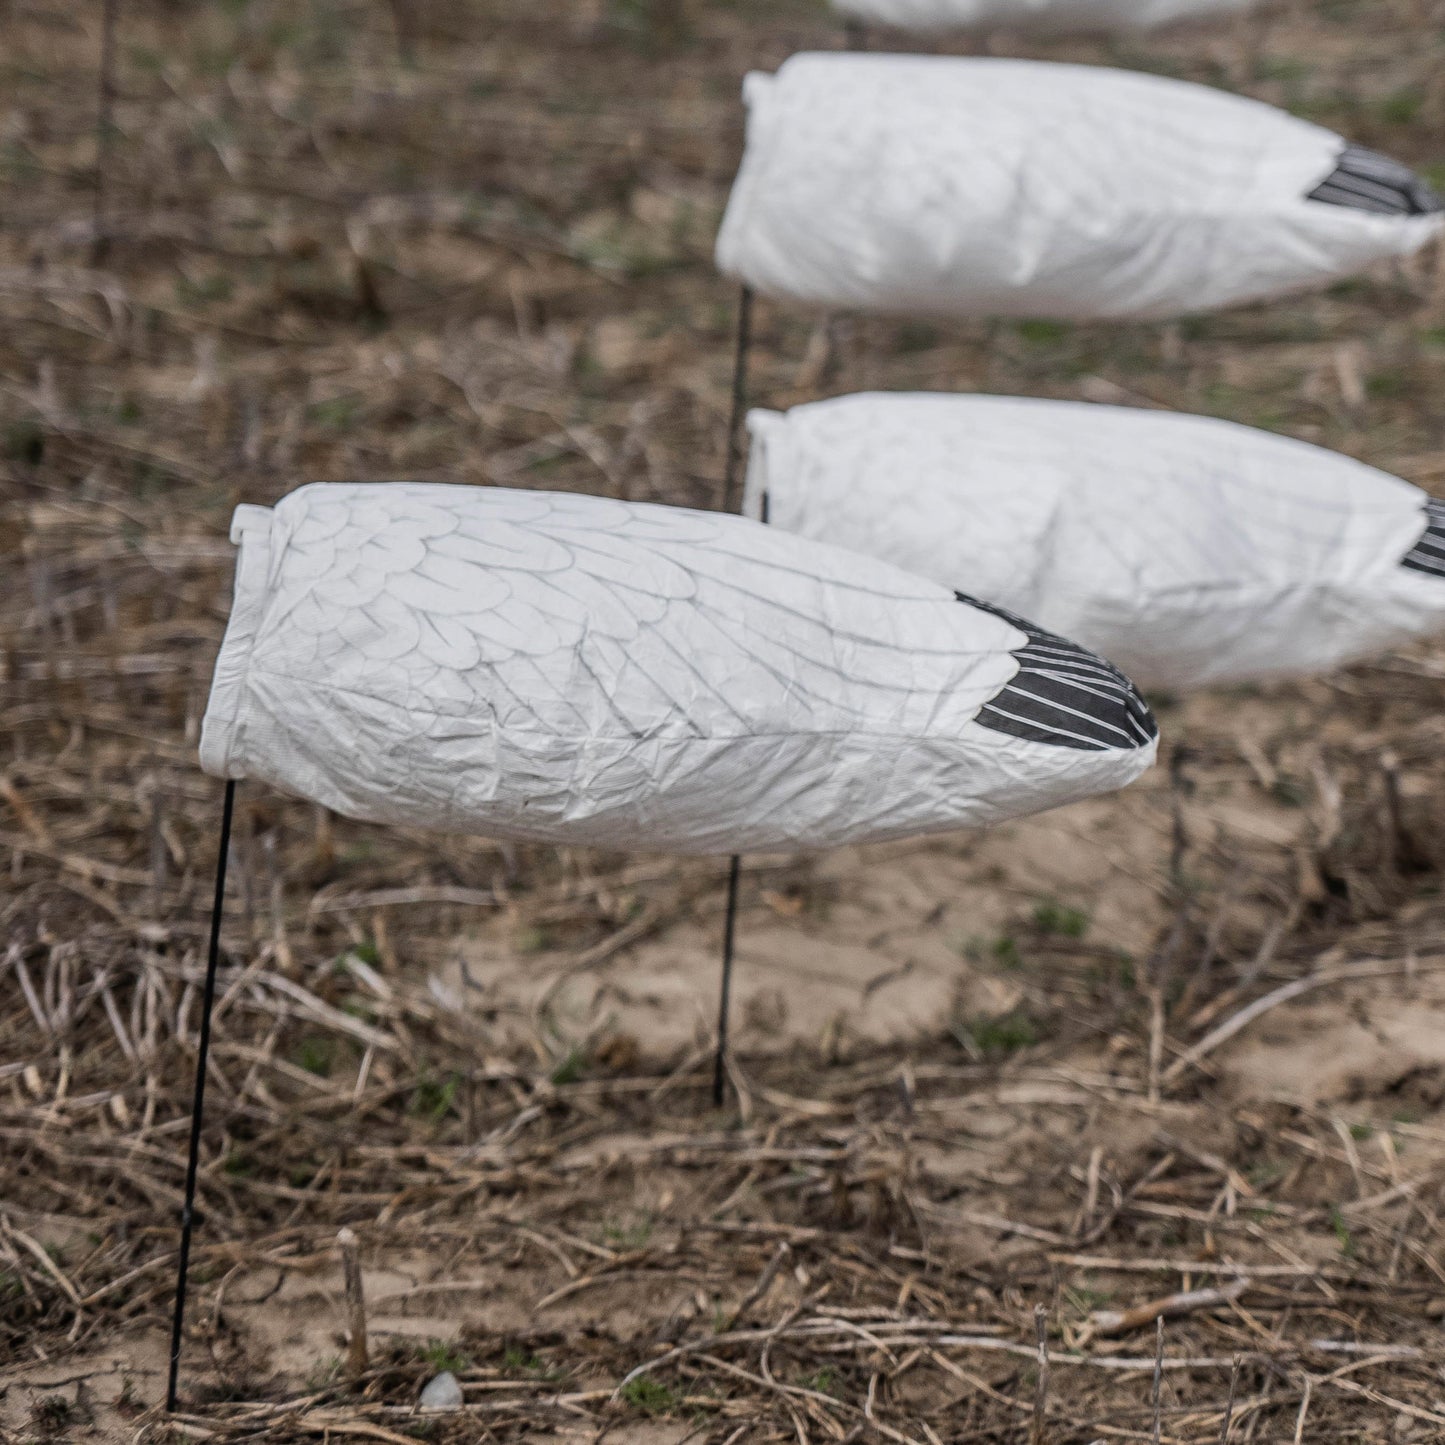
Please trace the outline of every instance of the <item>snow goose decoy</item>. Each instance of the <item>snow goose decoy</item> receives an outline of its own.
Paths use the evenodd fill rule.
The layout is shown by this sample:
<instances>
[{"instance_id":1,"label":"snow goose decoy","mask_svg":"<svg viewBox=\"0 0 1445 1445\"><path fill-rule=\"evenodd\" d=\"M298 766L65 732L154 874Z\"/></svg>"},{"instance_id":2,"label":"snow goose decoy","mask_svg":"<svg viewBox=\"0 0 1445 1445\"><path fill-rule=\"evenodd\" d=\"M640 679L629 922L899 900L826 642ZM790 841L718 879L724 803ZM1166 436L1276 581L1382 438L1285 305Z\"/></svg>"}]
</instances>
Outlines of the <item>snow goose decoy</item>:
<instances>
[{"instance_id":1,"label":"snow goose decoy","mask_svg":"<svg viewBox=\"0 0 1445 1445\"><path fill-rule=\"evenodd\" d=\"M1331 281L1381 259L1412 253L1442 229L1441 202L1410 169L1266 104L1195 84L1106 68L998 59L821 53L794 56L774 75L748 75L743 92L749 109L745 153L716 244L720 270L760 293L824 306L940 316L1164 317L1251 301Z\"/></svg>"},{"instance_id":2,"label":"snow goose decoy","mask_svg":"<svg viewBox=\"0 0 1445 1445\"><path fill-rule=\"evenodd\" d=\"M991 823L1125 785L1152 760L1154 723L1125 678L1080 650L886 563L730 516L578 495L397 483L310 485L290 494L273 509L239 508L232 533L240 545L234 611L219 657L200 742L202 767L221 778L254 777L354 818L565 844L700 854L835 846Z\"/></svg>"},{"instance_id":3,"label":"snow goose decoy","mask_svg":"<svg viewBox=\"0 0 1445 1445\"><path fill-rule=\"evenodd\" d=\"M220 650L202 732L201 765L227 781L203 1006L167 1398L175 1397L227 849L237 778L257 778L356 818L555 842L698 853L830 846L1001 821L1128 784L1153 761L1158 729L1124 675L1081 649L1004 612L872 559L729 516L583 496L422 484L319 484L295 490L272 509L240 507L231 534L240 547L232 615Z\"/></svg>"},{"instance_id":4,"label":"snow goose decoy","mask_svg":"<svg viewBox=\"0 0 1445 1445\"><path fill-rule=\"evenodd\" d=\"M1325 670L1445 627L1445 504L1394 476L1316 446L1217 419L1088 404L968 395L861 394L748 417L752 443L743 510L809 539L849 546L1024 614L1106 656L1143 686L1180 690Z\"/></svg>"},{"instance_id":5,"label":"snow goose decoy","mask_svg":"<svg viewBox=\"0 0 1445 1445\"><path fill-rule=\"evenodd\" d=\"M879 24L913 32L934 33L955 30L983 32L1007 30L1025 34L1111 34L1147 32L1182 22L1243 13L1253 7L1254 0L832 0L833 8L851 22Z\"/></svg>"}]
</instances>

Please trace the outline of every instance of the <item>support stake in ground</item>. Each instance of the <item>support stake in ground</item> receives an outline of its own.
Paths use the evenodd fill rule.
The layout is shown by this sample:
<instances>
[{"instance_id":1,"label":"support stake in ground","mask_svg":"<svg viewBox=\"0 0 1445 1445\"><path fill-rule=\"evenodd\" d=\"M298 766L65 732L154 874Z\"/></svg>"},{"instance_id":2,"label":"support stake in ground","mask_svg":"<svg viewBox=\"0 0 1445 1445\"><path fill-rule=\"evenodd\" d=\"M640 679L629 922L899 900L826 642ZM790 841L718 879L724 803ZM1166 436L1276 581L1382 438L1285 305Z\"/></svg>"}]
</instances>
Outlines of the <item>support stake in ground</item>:
<instances>
[{"instance_id":1,"label":"support stake in ground","mask_svg":"<svg viewBox=\"0 0 1445 1445\"><path fill-rule=\"evenodd\" d=\"M220 949L220 934L225 894L226 873L234 809L236 783L233 779L226 782L220 834L206 973L203 989L186 1179L183 1205L167 1391L166 1412L173 1413L177 1409L179 1366L183 1333L189 1259L195 1216L194 1210L211 1027Z\"/></svg>"}]
</instances>

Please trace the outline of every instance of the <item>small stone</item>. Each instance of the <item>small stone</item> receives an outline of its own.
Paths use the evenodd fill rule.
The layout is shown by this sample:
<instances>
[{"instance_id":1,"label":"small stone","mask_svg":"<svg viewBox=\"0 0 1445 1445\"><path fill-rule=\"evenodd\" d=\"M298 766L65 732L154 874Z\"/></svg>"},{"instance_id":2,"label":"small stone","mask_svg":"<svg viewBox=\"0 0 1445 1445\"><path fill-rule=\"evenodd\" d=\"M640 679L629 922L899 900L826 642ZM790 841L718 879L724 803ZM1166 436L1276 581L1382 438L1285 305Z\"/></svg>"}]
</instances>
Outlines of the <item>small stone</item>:
<instances>
[{"instance_id":1,"label":"small stone","mask_svg":"<svg viewBox=\"0 0 1445 1445\"><path fill-rule=\"evenodd\" d=\"M464 1403L463 1391L454 1374L448 1371L439 1374L429 1381L421 1392L420 1405L424 1408L447 1411L459 1409Z\"/></svg>"}]
</instances>

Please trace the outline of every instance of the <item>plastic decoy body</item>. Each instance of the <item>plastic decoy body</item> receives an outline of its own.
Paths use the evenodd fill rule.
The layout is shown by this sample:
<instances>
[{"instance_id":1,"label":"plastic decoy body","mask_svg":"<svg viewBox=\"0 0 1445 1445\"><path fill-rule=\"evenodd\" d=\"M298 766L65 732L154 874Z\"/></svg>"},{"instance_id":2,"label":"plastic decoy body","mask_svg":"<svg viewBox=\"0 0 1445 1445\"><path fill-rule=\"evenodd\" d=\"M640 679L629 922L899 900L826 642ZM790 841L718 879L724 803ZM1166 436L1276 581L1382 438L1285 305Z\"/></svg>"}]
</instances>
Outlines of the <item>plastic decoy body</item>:
<instances>
[{"instance_id":1,"label":"plastic decoy body","mask_svg":"<svg viewBox=\"0 0 1445 1445\"><path fill-rule=\"evenodd\" d=\"M719 269L762 294L831 307L940 316L1163 317L1252 301L1331 281L1381 259L1409 255L1442 230L1441 202L1410 169L1263 103L1190 83L1104 68L997 59L830 53L794 55L775 75L751 74L745 84L748 142L716 244Z\"/></svg>"},{"instance_id":2,"label":"plastic decoy body","mask_svg":"<svg viewBox=\"0 0 1445 1445\"><path fill-rule=\"evenodd\" d=\"M1445 627L1445 506L1399 478L1313 445L1216 419L1099 405L984 396L859 394L749 417L752 442L743 509L758 516L766 502L771 525L822 542L848 546L1021 613L1107 657L1143 686L1180 689L1324 670Z\"/></svg>"},{"instance_id":3,"label":"plastic decoy body","mask_svg":"<svg viewBox=\"0 0 1445 1445\"><path fill-rule=\"evenodd\" d=\"M1023 34L1110 34L1146 32L1182 22L1244 13L1253 7L1254 0L832 0L834 9L849 19L929 34L953 30L981 32L1008 30Z\"/></svg>"},{"instance_id":4,"label":"plastic decoy body","mask_svg":"<svg viewBox=\"0 0 1445 1445\"><path fill-rule=\"evenodd\" d=\"M234 604L202 730L202 766L216 776L258 778L352 817L578 845L699 853L836 845L990 823L1126 785L1152 762L1155 723L1125 677L1077 647L884 563L736 517L569 494L402 483L306 485L271 509L240 507L232 531L240 546Z\"/></svg>"}]
</instances>

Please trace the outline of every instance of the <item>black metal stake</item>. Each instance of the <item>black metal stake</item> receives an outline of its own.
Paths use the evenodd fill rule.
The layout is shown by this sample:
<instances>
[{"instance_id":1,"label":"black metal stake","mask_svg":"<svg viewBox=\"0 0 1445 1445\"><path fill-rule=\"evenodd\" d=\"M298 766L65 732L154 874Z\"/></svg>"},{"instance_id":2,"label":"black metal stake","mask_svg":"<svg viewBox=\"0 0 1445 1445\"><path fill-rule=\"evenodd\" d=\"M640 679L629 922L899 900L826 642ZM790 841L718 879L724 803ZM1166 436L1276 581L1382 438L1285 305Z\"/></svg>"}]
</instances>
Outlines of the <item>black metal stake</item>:
<instances>
[{"instance_id":1,"label":"black metal stake","mask_svg":"<svg viewBox=\"0 0 1445 1445\"><path fill-rule=\"evenodd\" d=\"M735 929L740 879L741 860L739 855L733 855L730 862L724 936L720 1000L713 1087L713 1104L720 1108L724 1100L727 1044Z\"/></svg>"},{"instance_id":2,"label":"black metal stake","mask_svg":"<svg viewBox=\"0 0 1445 1445\"><path fill-rule=\"evenodd\" d=\"M181 1350L190 1248L192 1235L210 1034L220 947L220 935L236 784L234 780L228 780L225 788L207 966L203 991L184 1202L181 1218L181 1231L172 1333L166 1410L173 1414L177 1407L178 1376Z\"/></svg>"},{"instance_id":3,"label":"black metal stake","mask_svg":"<svg viewBox=\"0 0 1445 1445\"><path fill-rule=\"evenodd\" d=\"M751 288L745 285L740 288L738 309L731 410L728 428L722 503L723 512L732 512L742 453L740 438L747 404L748 376L751 345L751 328L753 293Z\"/></svg>"},{"instance_id":4,"label":"black metal stake","mask_svg":"<svg viewBox=\"0 0 1445 1445\"><path fill-rule=\"evenodd\" d=\"M739 291L731 409L727 434L722 506L724 512L732 512L741 460L740 434L747 404L753 291L744 284ZM729 1016L735 928L741 861L739 855L732 855L730 864L713 1090L714 1107L721 1107L724 1098L726 1068L725 1061Z\"/></svg>"},{"instance_id":5,"label":"black metal stake","mask_svg":"<svg viewBox=\"0 0 1445 1445\"><path fill-rule=\"evenodd\" d=\"M108 255L109 243L107 209L108 173L111 162L114 106L116 97L115 74L115 37L119 0L102 0L101 48L98 73L96 132L96 155L93 194L93 233L91 243L91 261L93 265L100 265Z\"/></svg>"}]
</instances>

